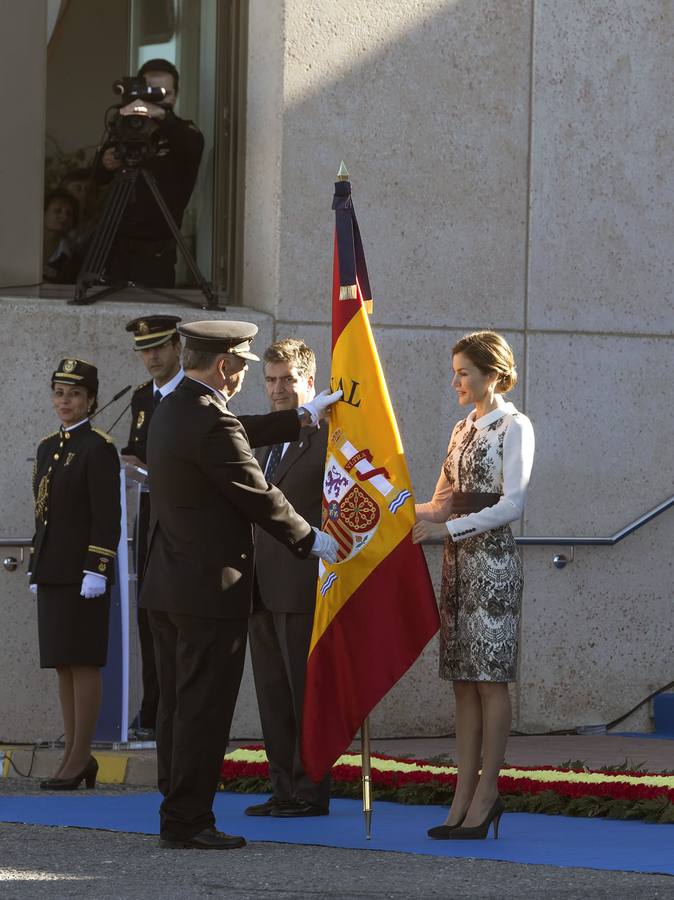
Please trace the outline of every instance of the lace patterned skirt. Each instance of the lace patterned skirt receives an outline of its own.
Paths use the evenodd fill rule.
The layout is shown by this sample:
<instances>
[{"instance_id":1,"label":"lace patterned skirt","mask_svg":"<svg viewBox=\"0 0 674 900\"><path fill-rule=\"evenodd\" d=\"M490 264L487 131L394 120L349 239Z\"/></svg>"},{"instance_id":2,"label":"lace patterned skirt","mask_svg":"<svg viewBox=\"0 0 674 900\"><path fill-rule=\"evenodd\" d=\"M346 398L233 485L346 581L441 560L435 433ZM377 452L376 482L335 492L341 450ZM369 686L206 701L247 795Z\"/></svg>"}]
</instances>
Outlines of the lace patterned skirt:
<instances>
[{"instance_id":1,"label":"lace patterned skirt","mask_svg":"<svg viewBox=\"0 0 674 900\"><path fill-rule=\"evenodd\" d=\"M523 585L523 576L521 559L510 527L504 526L455 543L450 538L445 542L440 603L440 677L447 680L511 682L516 680L519 623Z\"/></svg>"}]
</instances>

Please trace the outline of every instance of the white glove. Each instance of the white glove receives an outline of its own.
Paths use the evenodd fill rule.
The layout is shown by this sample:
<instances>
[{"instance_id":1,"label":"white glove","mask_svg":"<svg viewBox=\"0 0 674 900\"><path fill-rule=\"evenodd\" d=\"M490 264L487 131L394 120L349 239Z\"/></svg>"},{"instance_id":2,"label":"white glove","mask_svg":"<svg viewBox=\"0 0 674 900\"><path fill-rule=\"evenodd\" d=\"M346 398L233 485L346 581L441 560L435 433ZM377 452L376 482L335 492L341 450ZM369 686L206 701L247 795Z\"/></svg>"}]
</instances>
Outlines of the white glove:
<instances>
[{"instance_id":1,"label":"white glove","mask_svg":"<svg viewBox=\"0 0 674 900\"><path fill-rule=\"evenodd\" d=\"M29 590L33 595L37 595L38 589L38 585L33 583L31 585L30 580L32 573L28 571L27 576L29 580Z\"/></svg>"},{"instance_id":2,"label":"white glove","mask_svg":"<svg viewBox=\"0 0 674 900\"><path fill-rule=\"evenodd\" d=\"M331 393L327 390L322 391L314 399L303 404L300 408L306 410L309 414L311 418L311 426L318 426L321 418L326 418L329 411L332 405L344 395L341 389Z\"/></svg>"},{"instance_id":3,"label":"white glove","mask_svg":"<svg viewBox=\"0 0 674 900\"><path fill-rule=\"evenodd\" d=\"M315 539L310 554L319 558L330 564L335 564L337 560L338 545L336 540L331 535L312 526L315 533Z\"/></svg>"},{"instance_id":4,"label":"white glove","mask_svg":"<svg viewBox=\"0 0 674 900\"><path fill-rule=\"evenodd\" d=\"M80 594L87 599L95 598L105 593L107 582L106 577L91 573L84 573Z\"/></svg>"}]
</instances>

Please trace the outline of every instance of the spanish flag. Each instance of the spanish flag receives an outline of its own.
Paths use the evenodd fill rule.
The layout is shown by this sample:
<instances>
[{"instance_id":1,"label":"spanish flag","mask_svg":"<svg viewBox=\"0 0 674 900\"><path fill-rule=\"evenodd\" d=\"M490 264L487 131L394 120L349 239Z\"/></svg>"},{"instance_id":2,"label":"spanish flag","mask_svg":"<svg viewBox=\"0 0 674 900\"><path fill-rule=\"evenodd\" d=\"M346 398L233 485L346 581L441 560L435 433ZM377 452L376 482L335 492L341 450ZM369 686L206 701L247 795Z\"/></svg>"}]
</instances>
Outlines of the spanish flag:
<instances>
[{"instance_id":1,"label":"spanish flag","mask_svg":"<svg viewBox=\"0 0 674 900\"><path fill-rule=\"evenodd\" d=\"M368 714L411 666L440 625L431 581L421 547L412 544L411 533L415 521L414 502L404 451L367 314L372 302L360 235L351 200L351 187L342 163L333 202L336 218L332 307L332 349L331 390L343 389L343 399L332 407L323 491L323 529L336 537L339 547L337 564L320 564L313 632L309 651L302 728L302 758L307 773L318 782L347 748Z\"/></svg>"}]
</instances>

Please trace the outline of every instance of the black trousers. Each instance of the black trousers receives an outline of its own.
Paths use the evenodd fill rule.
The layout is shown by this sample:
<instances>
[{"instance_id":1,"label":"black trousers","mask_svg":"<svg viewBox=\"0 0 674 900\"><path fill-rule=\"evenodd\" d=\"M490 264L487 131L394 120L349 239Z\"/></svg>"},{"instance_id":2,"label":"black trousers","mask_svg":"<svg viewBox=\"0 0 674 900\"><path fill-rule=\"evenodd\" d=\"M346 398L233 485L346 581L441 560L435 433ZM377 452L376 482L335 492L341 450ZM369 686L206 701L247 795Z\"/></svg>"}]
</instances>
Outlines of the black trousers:
<instances>
[{"instance_id":1,"label":"black trousers","mask_svg":"<svg viewBox=\"0 0 674 900\"><path fill-rule=\"evenodd\" d=\"M160 834L185 840L216 823L212 808L244 666L247 628L247 619L216 619L153 611L147 612L154 639L160 694L156 732L157 738L158 786L164 798L160 808Z\"/></svg>"},{"instance_id":2,"label":"black trousers","mask_svg":"<svg viewBox=\"0 0 674 900\"><path fill-rule=\"evenodd\" d=\"M159 685L157 674L154 646L154 640L148 618L148 611L138 606L137 616L139 640L141 652L141 669L143 689L142 701L137 717L137 726L146 729L155 729L159 698Z\"/></svg>"},{"instance_id":3,"label":"black trousers","mask_svg":"<svg viewBox=\"0 0 674 900\"><path fill-rule=\"evenodd\" d=\"M175 282L176 246L173 239L150 241L137 240L120 236L113 243L106 266L106 278L110 284L128 281L144 286L159 288L174 288Z\"/></svg>"},{"instance_id":4,"label":"black trousers","mask_svg":"<svg viewBox=\"0 0 674 900\"><path fill-rule=\"evenodd\" d=\"M159 695L159 689L154 650L154 642L146 610L138 606L137 611L138 630L141 653L141 666L143 690L142 702L135 724L142 728L155 729ZM147 536L149 528L150 514L149 494L141 493L139 514L136 524L137 568L137 588L136 597L141 597L142 579L147 553Z\"/></svg>"},{"instance_id":5,"label":"black trousers","mask_svg":"<svg viewBox=\"0 0 674 900\"><path fill-rule=\"evenodd\" d=\"M305 772L300 755L301 726L306 674L306 664L313 626L313 613L294 613L270 611L256 603L256 609L249 621L249 636L256 691L266 750L269 762L269 772L274 796L280 800L299 799L327 809L329 804L331 779L329 774L318 784L314 783Z\"/></svg>"}]
</instances>

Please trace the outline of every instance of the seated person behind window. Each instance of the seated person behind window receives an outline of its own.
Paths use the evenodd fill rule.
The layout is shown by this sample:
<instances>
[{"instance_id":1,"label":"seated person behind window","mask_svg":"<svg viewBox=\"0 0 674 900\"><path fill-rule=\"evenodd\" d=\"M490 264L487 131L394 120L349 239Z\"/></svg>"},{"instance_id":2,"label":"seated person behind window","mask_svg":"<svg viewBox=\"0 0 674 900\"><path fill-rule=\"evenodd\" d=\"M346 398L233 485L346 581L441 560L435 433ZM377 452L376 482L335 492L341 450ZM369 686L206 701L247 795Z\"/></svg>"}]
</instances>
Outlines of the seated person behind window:
<instances>
[{"instance_id":1,"label":"seated person behind window","mask_svg":"<svg viewBox=\"0 0 674 900\"><path fill-rule=\"evenodd\" d=\"M83 248L90 236L96 224L99 211L97 207L97 192L92 180L93 170L89 168L76 168L67 172L59 186L76 200L78 207L78 224L71 232L69 236L79 249Z\"/></svg>"},{"instance_id":2,"label":"seated person behind window","mask_svg":"<svg viewBox=\"0 0 674 900\"><path fill-rule=\"evenodd\" d=\"M76 249L68 234L76 226L78 219L78 211L77 200L64 190L56 190L49 193L45 199L43 231L43 281L51 283L74 283L78 268Z\"/></svg>"},{"instance_id":3,"label":"seated person behind window","mask_svg":"<svg viewBox=\"0 0 674 900\"><path fill-rule=\"evenodd\" d=\"M179 88L179 73L173 64L163 58L146 61L137 74L152 86L166 89L164 101L159 105L137 100L120 109L120 115L139 115L139 109L152 118L154 128L151 138L156 153L141 164L154 175L160 192L179 228L195 184L204 144L203 135L193 122L179 118L173 111ZM176 246L168 226L144 179L140 176L125 211L106 266L106 279L111 284L128 281L150 287L169 288L175 285ZM123 164L114 147L105 145L95 164L94 178L97 183L107 183Z\"/></svg>"}]
</instances>

